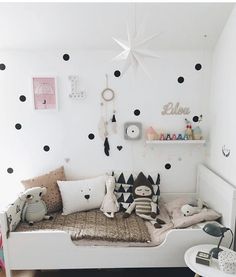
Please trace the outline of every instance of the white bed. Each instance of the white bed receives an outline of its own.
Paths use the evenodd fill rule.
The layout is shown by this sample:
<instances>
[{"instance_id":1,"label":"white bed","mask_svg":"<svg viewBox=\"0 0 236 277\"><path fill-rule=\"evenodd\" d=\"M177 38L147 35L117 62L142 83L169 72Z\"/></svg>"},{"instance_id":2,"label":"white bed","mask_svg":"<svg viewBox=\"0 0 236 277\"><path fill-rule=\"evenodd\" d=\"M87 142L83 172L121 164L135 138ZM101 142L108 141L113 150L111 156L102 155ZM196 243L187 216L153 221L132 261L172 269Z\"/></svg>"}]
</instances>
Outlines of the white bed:
<instances>
[{"instance_id":1,"label":"white bed","mask_svg":"<svg viewBox=\"0 0 236 277\"><path fill-rule=\"evenodd\" d=\"M6 277L12 277L11 270L57 269L96 268L117 268L160 267L185 267L184 252L190 247L194 245L206 243L217 243L218 239L208 235L200 229L174 229L169 231L164 241L161 245L153 247L123 247L101 246L77 246L72 242L68 233L61 231L57 231L11 232L7 239L8 224L7 223L6 212L0 212L0 220L5 258L6 272ZM209 204L210 207L222 214L222 224L230 228L234 231L235 227L236 201L236 189L203 165L199 165L198 170L196 192L188 195L199 197ZM165 199L181 196L186 196L186 194L172 194L167 193L161 195ZM226 237L223 244L228 242Z\"/></svg>"}]
</instances>

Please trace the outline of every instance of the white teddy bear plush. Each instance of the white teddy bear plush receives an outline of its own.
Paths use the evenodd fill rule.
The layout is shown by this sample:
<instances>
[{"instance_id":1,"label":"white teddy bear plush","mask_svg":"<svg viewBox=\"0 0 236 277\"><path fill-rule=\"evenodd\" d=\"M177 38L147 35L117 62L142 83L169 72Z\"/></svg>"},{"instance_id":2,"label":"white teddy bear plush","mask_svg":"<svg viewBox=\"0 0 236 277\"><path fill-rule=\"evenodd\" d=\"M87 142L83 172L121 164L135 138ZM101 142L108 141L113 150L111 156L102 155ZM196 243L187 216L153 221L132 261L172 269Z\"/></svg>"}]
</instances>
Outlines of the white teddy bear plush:
<instances>
[{"instance_id":1,"label":"white teddy bear plush","mask_svg":"<svg viewBox=\"0 0 236 277\"><path fill-rule=\"evenodd\" d=\"M198 199L197 204L197 206L193 204L189 203L191 204L186 204L181 207L181 212L182 212L184 216L190 216L198 213L202 210L205 205L201 199Z\"/></svg>"},{"instance_id":2,"label":"white teddy bear plush","mask_svg":"<svg viewBox=\"0 0 236 277\"><path fill-rule=\"evenodd\" d=\"M35 187L28 189L19 197L26 200L22 213L22 221L26 221L32 226L34 222L37 222L46 219L50 220L54 217L47 215L47 208L45 202L41 199L43 195L45 195L47 191L48 190L44 187Z\"/></svg>"}]
</instances>

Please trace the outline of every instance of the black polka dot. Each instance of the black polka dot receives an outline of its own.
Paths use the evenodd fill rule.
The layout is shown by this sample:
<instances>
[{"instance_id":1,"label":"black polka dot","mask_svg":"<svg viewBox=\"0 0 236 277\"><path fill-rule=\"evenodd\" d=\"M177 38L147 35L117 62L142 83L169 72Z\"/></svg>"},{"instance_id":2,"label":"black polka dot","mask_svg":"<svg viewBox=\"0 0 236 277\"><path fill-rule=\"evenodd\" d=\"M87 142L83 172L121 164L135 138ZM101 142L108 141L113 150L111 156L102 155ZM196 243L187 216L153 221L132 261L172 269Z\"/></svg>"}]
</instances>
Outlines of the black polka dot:
<instances>
[{"instance_id":1,"label":"black polka dot","mask_svg":"<svg viewBox=\"0 0 236 277\"><path fill-rule=\"evenodd\" d=\"M184 77L180 76L179 78L178 76L178 83L183 83L184 81Z\"/></svg>"},{"instance_id":2,"label":"black polka dot","mask_svg":"<svg viewBox=\"0 0 236 277\"><path fill-rule=\"evenodd\" d=\"M48 145L45 145L43 148L44 151L47 152L51 149L50 148Z\"/></svg>"},{"instance_id":3,"label":"black polka dot","mask_svg":"<svg viewBox=\"0 0 236 277\"><path fill-rule=\"evenodd\" d=\"M198 122L199 121L199 117L198 116L194 116L192 120L194 121L192 122Z\"/></svg>"},{"instance_id":4,"label":"black polka dot","mask_svg":"<svg viewBox=\"0 0 236 277\"><path fill-rule=\"evenodd\" d=\"M121 73L119 70L116 70L114 73L115 78L116 77L120 77Z\"/></svg>"},{"instance_id":5,"label":"black polka dot","mask_svg":"<svg viewBox=\"0 0 236 277\"><path fill-rule=\"evenodd\" d=\"M202 69L202 65L198 63L198 64L195 65L195 69L198 71Z\"/></svg>"},{"instance_id":6,"label":"black polka dot","mask_svg":"<svg viewBox=\"0 0 236 277\"><path fill-rule=\"evenodd\" d=\"M93 133L90 133L88 136L89 139L92 140L96 137L95 136Z\"/></svg>"},{"instance_id":7,"label":"black polka dot","mask_svg":"<svg viewBox=\"0 0 236 277\"><path fill-rule=\"evenodd\" d=\"M18 130L19 130L23 127L22 126L20 123L16 123L18 124L15 124L15 128Z\"/></svg>"},{"instance_id":8,"label":"black polka dot","mask_svg":"<svg viewBox=\"0 0 236 277\"><path fill-rule=\"evenodd\" d=\"M137 116L141 115L140 114L140 110L139 109L135 109L134 111L134 115Z\"/></svg>"},{"instance_id":9,"label":"black polka dot","mask_svg":"<svg viewBox=\"0 0 236 277\"><path fill-rule=\"evenodd\" d=\"M6 68L5 64L0 64L0 70L5 70Z\"/></svg>"},{"instance_id":10,"label":"black polka dot","mask_svg":"<svg viewBox=\"0 0 236 277\"><path fill-rule=\"evenodd\" d=\"M25 102L26 101L26 97L23 95L22 94L19 98L19 99L21 102Z\"/></svg>"},{"instance_id":11,"label":"black polka dot","mask_svg":"<svg viewBox=\"0 0 236 277\"><path fill-rule=\"evenodd\" d=\"M13 168L7 168L7 172L10 174L14 173L13 172Z\"/></svg>"},{"instance_id":12,"label":"black polka dot","mask_svg":"<svg viewBox=\"0 0 236 277\"><path fill-rule=\"evenodd\" d=\"M169 170L171 168L171 164L167 163L166 165L165 163L165 169Z\"/></svg>"},{"instance_id":13,"label":"black polka dot","mask_svg":"<svg viewBox=\"0 0 236 277\"><path fill-rule=\"evenodd\" d=\"M71 58L70 57L69 54L64 54L63 57L64 60L67 61Z\"/></svg>"}]
</instances>

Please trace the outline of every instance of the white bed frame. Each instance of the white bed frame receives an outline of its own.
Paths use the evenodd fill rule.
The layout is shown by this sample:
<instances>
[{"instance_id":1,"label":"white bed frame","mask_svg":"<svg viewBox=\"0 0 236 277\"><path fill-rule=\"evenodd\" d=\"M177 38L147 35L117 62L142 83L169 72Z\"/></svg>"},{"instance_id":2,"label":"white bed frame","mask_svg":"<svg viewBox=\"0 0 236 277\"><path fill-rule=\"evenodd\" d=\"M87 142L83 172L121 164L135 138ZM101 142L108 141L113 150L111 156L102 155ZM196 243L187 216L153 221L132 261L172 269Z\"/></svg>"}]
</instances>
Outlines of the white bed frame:
<instances>
[{"instance_id":1,"label":"white bed frame","mask_svg":"<svg viewBox=\"0 0 236 277\"><path fill-rule=\"evenodd\" d=\"M7 239L8 226L5 212L0 212L0 220L4 251L7 277L12 277L11 270L31 270L40 269L44 270L55 269L98 268L117 268L160 267L185 267L184 256L185 251L191 246L204 243L217 243L218 239L208 235L200 229L175 229L169 231L164 242L160 245L155 247L124 247L102 246L77 246L72 242L68 233L60 231L11 232ZM222 224L231 228L234 233L235 227L236 201L236 189L203 165L199 165L198 170L196 192L191 195L200 197L209 204L209 206L222 214ZM177 194L164 194L162 198L169 198ZM184 194L178 194L179 196Z\"/></svg>"}]
</instances>

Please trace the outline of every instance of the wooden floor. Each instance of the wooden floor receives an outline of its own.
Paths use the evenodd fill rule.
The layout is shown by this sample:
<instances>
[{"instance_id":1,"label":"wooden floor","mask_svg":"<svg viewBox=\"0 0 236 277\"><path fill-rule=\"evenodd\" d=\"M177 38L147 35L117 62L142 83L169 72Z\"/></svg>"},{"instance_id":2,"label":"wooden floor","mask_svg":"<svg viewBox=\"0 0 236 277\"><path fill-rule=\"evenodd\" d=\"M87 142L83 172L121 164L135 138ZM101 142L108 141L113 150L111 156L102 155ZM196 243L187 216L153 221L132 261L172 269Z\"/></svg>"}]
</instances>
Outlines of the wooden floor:
<instances>
[{"instance_id":1,"label":"wooden floor","mask_svg":"<svg viewBox=\"0 0 236 277\"><path fill-rule=\"evenodd\" d=\"M71 270L49 271L38 271L34 272L30 271L24 271L14 272L13 276L16 277L79 277L77 276L86 277L106 277L110 276L115 277L143 277L147 276L151 277L167 277L172 276L191 277L195 276L193 272L187 268L173 268L169 269L165 268L149 268L147 269L142 268L138 269L118 269L84 270ZM0 277L5 277L5 275L0 272Z\"/></svg>"}]
</instances>

